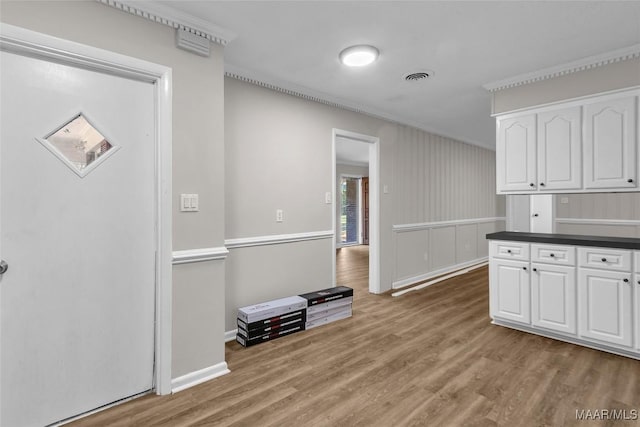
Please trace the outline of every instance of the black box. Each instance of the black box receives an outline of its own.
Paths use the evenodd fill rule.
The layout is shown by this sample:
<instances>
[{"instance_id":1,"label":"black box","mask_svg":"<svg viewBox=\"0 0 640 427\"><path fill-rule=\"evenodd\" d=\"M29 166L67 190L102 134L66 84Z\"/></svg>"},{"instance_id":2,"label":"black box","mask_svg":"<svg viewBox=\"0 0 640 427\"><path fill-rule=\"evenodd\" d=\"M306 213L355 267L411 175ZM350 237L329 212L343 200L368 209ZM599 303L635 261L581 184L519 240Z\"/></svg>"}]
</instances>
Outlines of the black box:
<instances>
[{"instance_id":1,"label":"black box","mask_svg":"<svg viewBox=\"0 0 640 427\"><path fill-rule=\"evenodd\" d=\"M260 320L254 322L248 323L238 317L237 322L238 327L250 332L254 330L261 329L271 326L277 325L294 319L298 317L306 318L306 309L302 308L294 311L269 318Z\"/></svg>"},{"instance_id":2,"label":"black box","mask_svg":"<svg viewBox=\"0 0 640 427\"><path fill-rule=\"evenodd\" d=\"M353 289L345 286L338 286L334 287L304 294L300 295L300 297L305 298L308 302L308 308L315 305L349 297L353 297Z\"/></svg>"},{"instance_id":3,"label":"black box","mask_svg":"<svg viewBox=\"0 0 640 427\"><path fill-rule=\"evenodd\" d=\"M257 344L275 339L298 332L304 330L304 323L299 325L281 329L275 332L256 337L246 339L238 334L236 334L236 341L245 347L249 347Z\"/></svg>"},{"instance_id":4,"label":"black box","mask_svg":"<svg viewBox=\"0 0 640 427\"><path fill-rule=\"evenodd\" d=\"M243 338L248 339L261 336L269 333L278 331L282 329L287 329L294 326L304 325L306 321L306 317L301 315L294 318L286 319L281 323L270 325L255 329L247 330L239 323L242 321L238 321L238 326L237 333L243 336Z\"/></svg>"}]
</instances>

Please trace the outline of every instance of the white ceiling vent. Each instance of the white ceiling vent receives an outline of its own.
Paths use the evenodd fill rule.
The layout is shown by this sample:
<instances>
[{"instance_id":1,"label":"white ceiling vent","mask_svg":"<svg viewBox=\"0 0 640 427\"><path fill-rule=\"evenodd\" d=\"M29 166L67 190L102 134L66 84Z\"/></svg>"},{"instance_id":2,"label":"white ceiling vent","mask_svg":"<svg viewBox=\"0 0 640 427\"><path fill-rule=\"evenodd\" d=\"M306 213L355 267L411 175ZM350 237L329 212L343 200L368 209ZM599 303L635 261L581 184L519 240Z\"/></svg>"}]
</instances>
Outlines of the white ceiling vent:
<instances>
[{"instance_id":1,"label":"white ceiling vent","mask_svg":"<svg viewBox=\"0 0 640 427\"><path fill-rule=\"evenodd\" d=\"M434 76L434 72L429 70L424 70L426 71L420 71L407 74L404 76L404 80L412 82L421 81L425 80Z\"/></svg>"},{"instance_id":2,"label":"white ceiling vent","mask_svg":"<svg viewBox=\"0 0 640 427\"><path fill-rule=\"evenodd\" d=\"M180 28L176 30L176 42L178 47L202 56L208 57L210 54L210 42L207 38L199 36L186 30Z\"/></svg>"}]
</instances>

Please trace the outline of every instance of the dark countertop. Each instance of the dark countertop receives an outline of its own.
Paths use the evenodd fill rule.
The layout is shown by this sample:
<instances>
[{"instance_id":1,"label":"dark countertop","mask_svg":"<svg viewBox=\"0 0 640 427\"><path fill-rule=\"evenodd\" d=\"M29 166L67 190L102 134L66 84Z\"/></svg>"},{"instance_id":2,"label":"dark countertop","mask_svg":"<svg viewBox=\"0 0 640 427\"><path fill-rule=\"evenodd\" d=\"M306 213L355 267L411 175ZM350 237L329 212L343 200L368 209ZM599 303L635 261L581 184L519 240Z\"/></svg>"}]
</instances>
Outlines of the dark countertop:
<instances>
[{"instance_id":1,"label":"dark countertop","mask_svg":"<svg viewBox=\"0 0 640 427\"><path fill-rule=\"evenodd\" d=\"M630 238L597 236L561 234L533 233L521 232L509 232L504 231L487 234L486 238L490 240L517 241L535 243L543 243L582 246L602 247L640 250L640 238Z\"/></svg>"}]
</instances>

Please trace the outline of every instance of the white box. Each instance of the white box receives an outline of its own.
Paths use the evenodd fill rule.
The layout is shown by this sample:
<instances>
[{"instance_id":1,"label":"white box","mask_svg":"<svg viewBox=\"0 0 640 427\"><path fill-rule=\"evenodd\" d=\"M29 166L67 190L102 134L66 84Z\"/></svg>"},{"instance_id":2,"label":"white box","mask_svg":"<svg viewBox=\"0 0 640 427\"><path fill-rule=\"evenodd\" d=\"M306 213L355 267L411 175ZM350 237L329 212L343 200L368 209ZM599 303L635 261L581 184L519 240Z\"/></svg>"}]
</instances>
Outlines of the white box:
<instances>
[{"instance_id":1,"label":"white box","mask_svg":"<svg viewBox=\"0 0 640 427\"><path fill-rule=\"evenodd\" d=\"M310 329L330 323L334 322L338 320L344 319L352 316L352 310L351 305L347 306L344 306L342 310L338 311L338 312L326 317L321 317L316 319L312 321L308 321L305 326L305 329Z\"/></svg>"},{"instance_id":2,"label":"white box","mask_svg":"<svg viewBox=\"0 0 640 427\"><path fill-rule=\"evenodd\" d=\"M253 305L244 307L238 309L238 318L246 323L250 323L288 313L297 310L306 309L307 305L307 300L298 296L293 296L284 298Z\"/></svg>"},{"instance_id":3,"label":"white box","mask_svg":"<svg viewBox=\"0 0 640 427\"><path fill-rule=\"evenodd\" d=\"M328 302L311 306L307 308L307 315L314 313L324 311L333 308L347 305L351 306L353 302L353 297L347 297Z\"/></svg>"},{"instance_id":4,"label":"white box","mask_svg":"<svg viewBox=\"0 0 640 427\"><path fill-rule=\"evenodd\" d=\"M311 312L312 313L307 313L306 320L308 322L320 319L320 318L333 316L338 313L341 313L347 310L350 311L352 310L352 305L348 304L319 311Z\"/></svg>"}]
</instances>

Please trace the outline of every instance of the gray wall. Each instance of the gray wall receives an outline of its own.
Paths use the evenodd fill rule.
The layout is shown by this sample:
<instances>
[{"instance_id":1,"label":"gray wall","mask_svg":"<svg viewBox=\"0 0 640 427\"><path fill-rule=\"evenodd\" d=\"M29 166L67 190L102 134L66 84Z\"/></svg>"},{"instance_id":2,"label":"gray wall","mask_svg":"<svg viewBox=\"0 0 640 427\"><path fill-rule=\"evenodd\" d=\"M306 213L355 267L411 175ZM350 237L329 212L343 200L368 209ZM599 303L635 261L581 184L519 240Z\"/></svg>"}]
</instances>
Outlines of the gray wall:
<instances>
[{"instance_id":1,"label":"gray wall","mask_svg":"<svg viewBox=\"0 0 640 427\"><path fill-rule=\"evenodd\" d=\"M640 237L640 193L593 193L591 194L574 194L556 195L556 229L557 233L598 235L628 237Z\"/></svg>"},{"instance_id":2,"label":"gray wall","mask_svg":"<svg viewBox=\"0 0 640 427\"><path fill-rule=\"evenodd\" d=\"M1 1L0 8L2 22L15 25L171 67L173 71L173 240L174 250L224 246L224 166L223 47L213 44L211 57L203 58L175 48L175 29L93 2L17 2ZM196 264L175 266L173 276L173 347L172 378L224 362L223 328L224 296L224 269L223 260ZM184 214L178 211L179 193L200 193L200 212Z\"/></svg>"},{"instance_id":3,"label":"gray wall","mask_svg":"<svg viewBox=\"0 0 640 427\"><path fill-rule=\"evenodd\" d=\"M640 58L635 58L561 76L553 78L502 90L493 93L492 113L501 113L514 110L582 96L640 85Z\"/></svg>"},{"instance_id":4,"label":"gray wall","mask_svg":"<svg viewBox=\"0 0 640 427\"><path fill-rule=\"evenodd\" d=\"M331 205L325 204L324 193L332 190L332 128L380 137L380 185L389 187L387 195L380 191L381 289L387 291L398 278L396 265L399 261L413 276L404 275L403 279L420 276L463 260L486 256L486 232L504 228L504 221L478 222L474 219L504 216L504 197L495 195L495 156L494 152L382 120L294 97L227 77L225 84L226 194L226 241L242 238L257 242L257 237L332 230ZM227 262L226 287L226 330L233 330L238 307L329 286L333 283L330 259L336 254L330 238L311 241L231 248ZM453 219L472 219L471 223L443 232L435 231L427 252L433 255L433 262L414 264L412 256L419 251L421 260L425 251L419 237L404 239L415 231L395 232L394 226L414 222L444 221ZM283 209L285 220L281 224L275 221L275 209ZM398 249L410 257L398 256Z\"/></svg>"}]
</instances>

